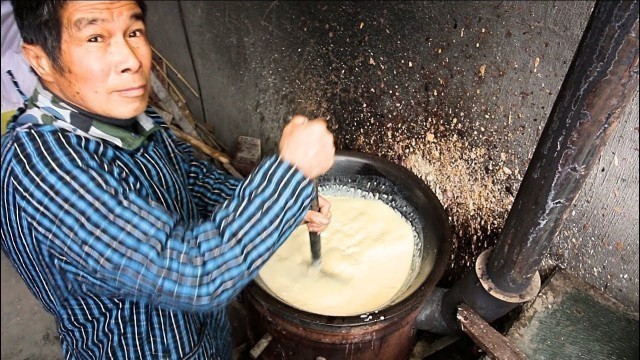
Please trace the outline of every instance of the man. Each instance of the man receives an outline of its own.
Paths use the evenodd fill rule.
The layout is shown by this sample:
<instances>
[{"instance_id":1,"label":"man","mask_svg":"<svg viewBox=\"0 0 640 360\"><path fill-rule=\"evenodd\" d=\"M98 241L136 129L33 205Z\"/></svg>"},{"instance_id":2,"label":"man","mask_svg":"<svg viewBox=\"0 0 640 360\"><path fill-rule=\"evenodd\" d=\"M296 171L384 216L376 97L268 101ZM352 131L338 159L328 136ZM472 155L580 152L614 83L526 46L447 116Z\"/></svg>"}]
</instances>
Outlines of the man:
<instances>
[{"instance_id":1,"label":"man","mask_svg":"<svg viewBox=\"0 0 640 360\"><path fill-rule=\"evenodd\" d=\"M65 359L230 359L229 323L224 308L256 275L260 268L300 222L307 220L311 231L322 231L330 221L329 204L322 200L320 212L308 212L313 190L312 179L327 171L333 163L333 139L324 121L295 116L282 132L278 156L267 157L246 180L240 183L194 157L191 148L178 140L148 107L151 50L145 34L143 2L77 1L52 0L36 2L13 1L15 17L24 41L23 53L40 80L25 110L14 118L2 140L1 188L2 248L35 296L56 319Z\"/></svg>"}]
</instances>

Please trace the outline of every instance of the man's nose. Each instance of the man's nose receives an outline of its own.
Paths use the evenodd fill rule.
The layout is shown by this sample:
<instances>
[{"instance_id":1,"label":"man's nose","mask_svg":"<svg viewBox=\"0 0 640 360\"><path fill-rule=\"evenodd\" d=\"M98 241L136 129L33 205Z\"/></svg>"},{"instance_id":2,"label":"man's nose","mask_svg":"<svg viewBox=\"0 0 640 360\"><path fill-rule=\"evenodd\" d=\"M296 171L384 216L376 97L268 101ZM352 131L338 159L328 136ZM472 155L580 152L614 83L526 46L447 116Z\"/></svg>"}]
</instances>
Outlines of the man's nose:
<instances>
[{"instance_id":1,"label":"man's nose","mask_svg":"<svg viewBox=\"0 0 640 360\"><path fill-rule=\"evenodd\" d=\"M117 60L116 67L117 65L117 72L122 73L135 73L142 67L142 63L139 57L140 50L139 45L134 45L129 42L124 38L115 42L113 52Z\"/></svg>"}]
</instances>

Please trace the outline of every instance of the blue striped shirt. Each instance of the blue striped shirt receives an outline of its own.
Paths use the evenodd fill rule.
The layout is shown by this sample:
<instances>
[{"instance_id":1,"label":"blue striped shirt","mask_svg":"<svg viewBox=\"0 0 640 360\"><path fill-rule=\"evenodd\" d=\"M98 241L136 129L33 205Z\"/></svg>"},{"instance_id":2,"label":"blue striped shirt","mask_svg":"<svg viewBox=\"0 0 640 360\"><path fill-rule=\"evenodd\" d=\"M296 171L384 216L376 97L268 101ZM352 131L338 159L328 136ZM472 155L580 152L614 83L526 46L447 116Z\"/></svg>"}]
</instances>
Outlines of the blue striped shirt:
<instances>
[{"instance_id":1,"label":"blue striped shirt","mask_svg":"<svg viewBox=\"0 0 640 360\"><path fill-rule=\"evenodd\" d=\"M80 113L38 85L27 106L10 125L1 142L1 247L31 291L56 320L65 359L231 359L230 327L224 307L255 277L264 263L302 220L309 206L314 187L296 168L274 156L266 158L248 178L241 182L195 158L191 147L177 139L151 109L137 117L133 133Z\"/></svg>"}]
</instances>

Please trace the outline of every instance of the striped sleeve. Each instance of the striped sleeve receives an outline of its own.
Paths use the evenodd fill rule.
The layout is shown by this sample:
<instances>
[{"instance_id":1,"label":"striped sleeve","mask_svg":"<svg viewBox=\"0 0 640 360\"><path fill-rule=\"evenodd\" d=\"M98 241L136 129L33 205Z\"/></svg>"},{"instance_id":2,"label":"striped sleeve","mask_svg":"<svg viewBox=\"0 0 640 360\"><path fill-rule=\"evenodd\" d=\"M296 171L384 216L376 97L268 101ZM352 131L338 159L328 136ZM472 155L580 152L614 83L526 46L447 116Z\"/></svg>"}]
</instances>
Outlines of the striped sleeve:
<instances>
[{"instance_id":1,"label":"striped sleeve","mask_svg":"<svg viewBox=\"0 0 640 360\"><path fill-rule=\"evenodd\" d=\"M187 174L189 189L198 208L201 214L206 214L210 213L222 202L231 197L240 183L240 180L214 167L210 162L198 159L193 154L193 148L178 138L172 132L166 131L168 140L188 165Z\"/></svg>"},{"instance_id":2,"label":"striped sleeve","mask_svg":"<svg viewBox=\"0 0 640 360\"><path fill-rule=\"evenodd\" d=\"M219 204L233 196L237 188L242 181L215 168L209 163L205 161L193 159L189 165L188 178L189 189L197 206L202 214L208 214L214 211Z\"/></svg>"},{"instance_id":3,"label":"striped sleeve","mask_svg":"<svg viewBox=\"0 0 640 360\"><path fill-rule=\"evenodd\" d=\"M268 158L223 201L206 219L192 223L181 222L175 215L133 192L126 192L119 185L120 179L103 169L102 165L90 166L73 151L78 137L66 137L57 132L38 134L28 131L22 131L13 156L10 175L17 193L18 205L37 235L42 238L47 251L58 254L59 267L67 274L72 288L77 288L76 282L99 294L134 297L162 306L169 306L188 311L207 311L225 304L253 279L262 265L302 220L308 208L313 186L297 169L275 157Z\"/></svg>"}]
</instances>

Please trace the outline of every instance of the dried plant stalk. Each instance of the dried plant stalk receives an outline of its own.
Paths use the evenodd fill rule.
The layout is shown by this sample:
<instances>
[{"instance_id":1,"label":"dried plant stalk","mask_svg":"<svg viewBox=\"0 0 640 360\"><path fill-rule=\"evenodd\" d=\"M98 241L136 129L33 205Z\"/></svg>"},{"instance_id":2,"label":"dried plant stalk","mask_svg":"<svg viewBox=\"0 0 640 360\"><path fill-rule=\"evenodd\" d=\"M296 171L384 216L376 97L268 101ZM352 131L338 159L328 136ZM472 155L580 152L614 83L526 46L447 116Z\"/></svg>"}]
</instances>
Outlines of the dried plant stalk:
<instances>
[{"instance_id":1,"label":"dried plant stalk","mask_svg":"<svg viewBox=\"0 0 640 360\"><path fill-rule=\"evenodd\" d=\"M170 63L158 53L156 49L152 48L159 61L152 61L151 85L153 90L152 95L152 101L154 101L156 106L166 112L165 116L171 119L168 122L169 126L178 137L192 145L195 148L218 162L232 175L238 178L244 178L231 164L229 156L221 150L222 148L216 140L211 129L196 119L189 110L184 97L173 83L168 77L166 71L168 65L173 71L196 96L199 96Z\"/></svg>"}]
</instances>

